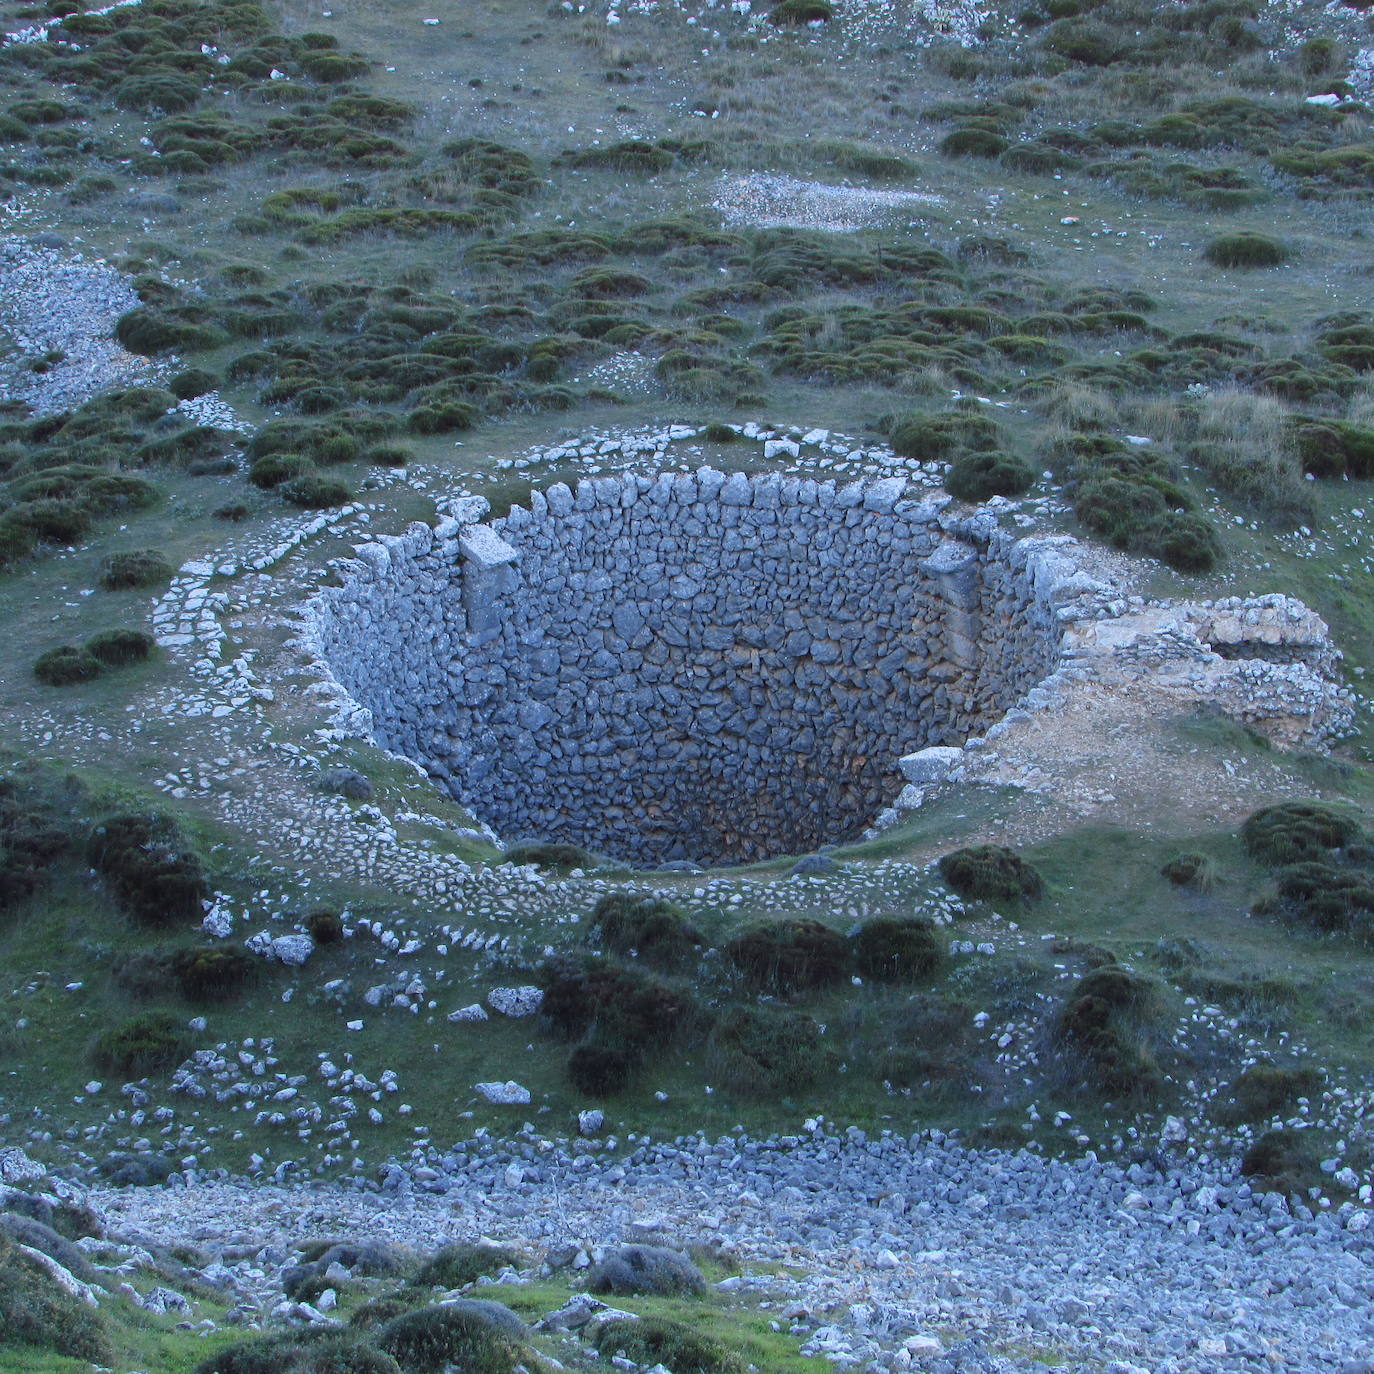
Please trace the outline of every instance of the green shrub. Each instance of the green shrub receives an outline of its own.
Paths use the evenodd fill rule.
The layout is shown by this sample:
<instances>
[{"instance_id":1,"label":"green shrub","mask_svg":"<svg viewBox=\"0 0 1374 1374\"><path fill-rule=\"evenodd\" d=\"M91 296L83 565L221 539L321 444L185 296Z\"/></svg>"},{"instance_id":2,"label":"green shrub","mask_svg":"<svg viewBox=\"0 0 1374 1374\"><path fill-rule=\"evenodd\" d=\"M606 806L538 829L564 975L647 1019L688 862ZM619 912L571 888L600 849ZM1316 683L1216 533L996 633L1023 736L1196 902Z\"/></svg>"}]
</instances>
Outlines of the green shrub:
<instances>
[{"instance_id":1,"label":"green shrub","mask_svg":"<svg viewBox=\"0 0 1374 1374\"><path fill-rule=\"evenodd\" d=\"M214 945L176 951L169 960L169 966L184 996L192 1002L223 1003L235 999L261 970L261 960L237 946Z\"/></svg>"},{"instance_id":2,"label":"green shrub","mask_svg":"<svg viewBox=\"0 0 1374 1374\"><path fill-rule=\"evenodd\" d=\"M819 921L809 918L793 918L761 925L741 933L726 944L725 953L751 990L791 994L833 985L849 974L849 947L844 937Z\"/></svg>"},{"instance_id":3,"label":"green shrub","mask_svg":"<svg viewBox=\"0 0 1374 1374\"><path fill-rule=\"evenodd\" d=\"M315 945L325 946L337 943L344 938L344 929L342 920L339 914L330 909L320 909L310 913L305 920L306 930Z\"/></svg>"},{"instance_id":4,"label":"green shrub","mask_svg":"<svg viewBox=\"0 0 1374 1374\"><path fill-rule=\"evenodd\" d=\"M742 1095L770 1098L800 1092L813 1085L830 1066L831 1058L824 1047L820 1028L811 1016L788 1010L736 1006L723 1011L709 1032L705 1052L707 1066L714 1082Z\"/></svg>"},{"instance_id":5,"label":"green shrub","mask_svg":"<svg viewBox=\"0 0 1374 1374\"><path fill-rule=\"evenodd\" d=\"M1189 852L1177 856L1165 863L1159 872L1174 886L1194 888L1201 892L1211 891L1216 881L1216 867L1210 858L1204 854Z\"/></svg>"},{"instance_id":6,"label":"green shrub","mask_svg":"<svg viewBox=\"0 0 1374 1374\"><path fill-rule=\"evenodd\" d=\"M656 1246L630 1245L613 1251L591 1269L588 1276L588 1287L591 1292L601 1294L677 1297L703 1293L707 1287L704 1276L686 1253Z\"/></svg>"},{"instance_id":7,"label":"green shrub","mask_svg":"<svg viewBox=\"0 0 1374 1374\"><path fill-rule=\"evenodd\" d=\"M937 929L931 921L920 918L877 917L864 922L852 936L855 966L862 977L883 982L910 982L928 977L937 971L943 962L944 954Z\"/></svg>"},{"instance_id":8,"label":"green shrub","mask_svg":"<svg viewBox=\"0 0 1374 1374\"><path fill-rule=\"evenodd\" d=\"M964 451L988 452L997 450L1003 437L1000 427L988 417L972 411L953 411L939 414L912 413L899 419L891 426L890 441L895 454L925 462L950 460Z\"/></svg>"},{"instance_id":9,"label":"green shrub","mask_svg":"<svg viewBox=\"0 0 1374 1374\"><path fill-rule=\"evenodd\" d=\"M514 844L507 848L502 858L502 863L557 868L589 868L595 865L595 858L584 849L572 844L553 842L531 841Z\"/></svg>"},{"instance_id":10,"label":"green shrub","mask_svg":"<svg viewBox=\"0 0 1374 1374\"><path fill-rule=\"evenodd\" d=\"M1272 867L1326 859L1330 852L1350 844L1361 834L1361 827L1355 819L1334 807L1318 802L1292 801L1271 805L1254 812L1241 826L1240 837L1250 857L1259 863Z\"/></svg>"},{"instance_id":11,"label":"green shrub","mask_svg":"<svg viewBox=\"0 0 1374 1374\"><path fill-rule=\"evenodd\" d=\"M381 1351L360 1331L341 1331L327 1327L307 1327L233 1344L202 1360L196 1367L196 1374L402 1374L402 1368L392 1356Z\"/></svg>"},{"instance_id":12,"label":"green shrub","mask_svg":"<svg viewBox=\"0 0 1374 1374\"><path fill-rule=\"evenodd\" d=\"M289 504L305 509L318 510L346 505L353 499L353 492L346 482L329 479L318 473L306 473L280 484L278 490L283 499Z\"/></svg>"},{"instance_id":13,"label":"green shrub","mask_svg":"<svg viewBox=\"0 0 1374 1374\"><path fill-rule=\"evenodd\" d=\"M601 958L556 959L539 969L539 981L545 993L540 1014L554 1031L568 1039L583 1040L645 1058L679 1039L695 1020L690 994L641 970L627 968Z\"/></svg>"},{"instance_id":14,"label":"green shrub","mask_svg":"<svg viewBox=\"0 0 1374 1374\"><path fill-rule=\"evenodd\" d=\"M163 69L142 75L131 75L116 86L113 92L115 103L124 108L153 113L173 114L190 108L199 102L202 94L202 87L193 80L173 72Z\"/></svg>"},{"instance_id":15,"label":"green shrub","mask_svg":"<svg viewBox=\"0 0 1374 1374\"><path fill-rule=\"evenodd\" d=\"M1276 875L1276 888L1282 908L1290 918L1312 927L1322 934L1353 935L1367 940L1374 936L1374 873L1364 869L1341 867L1323 861L1304 861L1279 869Z\"/></svg>"},{"instance_id":16,"label":"green shrub","mask_svg":"<svg viewBox=\"0 0 1374 1374\"><path fill-rule=\"evenodd\" d=\"M584 168L605 168L619 172L653 176L669 169L674 163L673 154L660 146L639 140L630 140L600 147L584 148L567 156L573 166Z\"/></svg>"},{"instance_id":17,"label":"green shrub","mask_svg":"<svg viewBox=\"0 0 1374 1374\"><path fill-rule=\"evenodd\" d=\"M114 1358L102 1315L59 1287L44 1267L18 1247L8 1236L0 1232L0 1348L25 1347L88 1363L109 1365ZM21 1353L16 1355L20 1362L16 1367L30 1367Z\"/></svg>"},{"instance_id":18,"label":"green shrub","mask_svg":"<svg viewBox=\"0 0 1374 1374\"><path fill-rule=\"evenodd\" d=\"M744 1374L745 1362L719 1341L682 1322L653 1317L645 1317L635 1321L615 1320L602 1323L596 1333L595 1341L598 1352L607 1359L618 1355L646 1368L659 1364L676 1374Z\"/></svg>"},{"instance_id":19,"label":"green shrub","mask_svg":"<svg viewBox=\"0 0 1374 1374\"><path fill-rule=\"evenodd\" d=\"M162 925L200 917L202 902L209 896L209 885L200 861L174 818L158 813L128 813L111 816L93 828L87 846L88 863L97 871L132 918L143 924Z\"/></svg>"},{"instance_id":20,"label":"green shrub","mask_svg":"<svg viewBox=\"0 0 1374 1374\"><path fill-rule=\"evenodd\" d=\"M651 896L617 892L601 898L594 909L588 931L589 939L599 942L612 953L624 955L633 950L647 963L655 967L669 969L681 966L703 945L702 937L677 907L665 900Z\"/></svg>"},{"instance_id":21,"label":"green shrub","mask_svg":"<svg viewBox=\"0 0 1374 1374\"><path fill-rule=\"evenodd\" d=\"M102 561L99 576L99 585L106 590L142 589L166 585L175 574L175 569L158 550L146 549L111 554Z\"/></svg>"},{"instance_id":22,"label":"green shrub","mask_svg":"<svg viewBox=\"0 0 1374 1374\"><path fill-rule=\"evenodd\" d=\"M1071 1079L1079 1086L1104 1097L1140 1098L1155 1095L1161 1084L1160 1072L1150 1044L1159 1012L1158 989L1152 981L1110 963L1091 971L1079 981L1059 1014L1055 1027L1055 1039L1068 1056L1065 1065Z\"/></svg>"},{"instance_id":23,"label":"green shrub","mask_svg":"<svg viewBox=\"0 0 1374 1374\"><path fill-rule=\"evenodd\" d=\"M1283 243L1267 235L1251 232L1242 232L1217 237L1209 241L1204 250L1204 258L1213 265L1227 269L1261 268L1279 266L1288 260L1289 252Z\"/></svg>"},{"instance_id":24,"label":"green shrub","mask_svg":"<svg viewBox=\"0 0 1374 1374\"><path fill-rule=\"evenodd\" d=\"M1282 1067L1269 1064L1256 1064L1246 1068L1229 1087L1227 1097L1216 1110L1217 1119L1225 1125L1264 1121L1295 1111L1298 1097L1318 1098L1324 1088L1325 1078L1320 1070L1310 1067Z\"/></svg>"},{"instance_id":25,"label":"green shrub","mask_svg":"<svg viewBox=\"0 0 1374 1374\"><path fill-rule=\"evenodd\" d=\"M315 471L315 464L311 459L301 454L285 453L276 453L253 460L248 473L249 482L263 490L276 488L292 480L309 475Z\"/></svg>"},{"instance_id":26,"label":"green shrub","mask_svg":"<svg viewBox=\"0 0 1374 1374\"><path fill-rule=\"evenodd\" d=\"M86 652L107 667L117 667L147 660L151 655L155 646L154 638L146 632L128 629L116 629L97 634L86 641L84 648Z\"/></svg>"},{"instance_id":27,"label":"green shrub","mask_svg":"<svg viewBox=\"0 0 1374 1374\"><path fill-rule=\"evenodd\" d=\"M1035 482L1036 472L1020 457L998 452L985 452L966 455L954 461L944 479L945 490L957 499L972 503L981 503L995 496L1013 497L1025 494Z\"/></svg>"},{"instance_id":28,"label":"green shrub","mask_svg":"<svg viewBox=\"0 0 1374 1374\"><path fill-rule=\"evenodd\" d=\"M426 1307L394 1318L376 1330L374 1341L410 1374L437 1374L442 1369L455 1366L467 1374L512 1374L526 1354L524 1339L515 1333L524 1329L518 1318L505 1309L515 1326L501 1324L480 1309L499 1305L469 1302Z\"/></svg>"},{"instance_id":29,"label":"green shrub","mask_svg":"<svg viewBox=\"0 0 1374 1374\"><path fill-rule=\"evenodd\" d=\"M33 674L38 681L49 686L63 686L92 681L103 673L103 663L86 649L69 646L61 646L43 653L34 663Z\"/></svg>"},{"instance_id":30,"label":"green shrub","mask_svg":"<svg viewBox=\"0 0 1374 1374\"><path fill-rule=\"evenodd\" d=\"M783 0L769 11L768 21L778 27L801 27L814 24L830 22L834 17L834 9L829 0Z\"/></svg>"},{"instance_id":31,"label":"green shrub","mask_svg":"<svg viewBox=\"0 0 1374 1374\"><path fill-rule=\"evenodd\" d=\"M465 1287L483 1276L496 1275L501 1269L520 1265L522 1258L519 1252L508 1247L483 1243L455 1242L437 1251L424 1262L411 1281L414 1286L424 1287L432 1286L450 1290Z\"/></svg>"},{"instance_id":32,"label":"green shrub","mask_svg":"<svg viewBox=\"0 0 1374 1374\"><path fill-rule=\"evenodd\" d=\"M1242 1156L1240 1171L1243 1176L1262 1181L1285 1193L1299 1193L1320 1177L1315 1156L1306 1144L1302 1132L1288 1129L1266 1131L1249 1145Z\"/></svg>"},{"instance_id":33,"label":"green shrub","mask_svg":"<svg viewBox=\"0 0 1374 1374\"><path fill-rule=\"evenodd\" d=\"M185 1056L186 1047L183 1035L174 1019L168 1013L154 1012L131 1019L97 1037L93 1049L93 1060L102 1071L122 1074L131 1077L142 1077L174 1066Z\"/></svg>"},{"instance_id":34,"label":"green shrub","mask_svg":"<svg viewBox=\"0 0 1374 1374\"><path fill-rule=\"evenodd\" d=\"M192 399L215 391L220 384L218 377L205 369L193 368L181 371L171 378L167 385L169 390L179 399L184 400Z\"/></svg>"},{"instance_id":35,"label":"green shrub","mask_svg":"<svg viewBox=\"0 0 1374 1374\"><path fill-rule=\"evenodd\" d=\"M944 856L939 862L939 870L944 881L966 900L1005 903L1036 900L1043 896L1043 882L1036 868L1007 847L989 844L960 849Z\"/></svg>"},{"instance_id":36,"label":"green shrub","mask_svg":"<svg viewBox=\"0 0 1374 1374\"><path fill-rule=\"evenodd\" d=\"M605 1098L618 1095L628 1087L636 1068L636 1056L625 1050L602 1044L591 1043L577 1046L570 1053L566 1068L569 1081L578 1092L594 1098Z\"/></svg>"},{"instance_id":37,"label":"green shrub","mask_svg":"<svg viewBox=\"0 0 1374 1374\"><path fill-rule=\"evenodd\" d=\"M989 159L998 157L1007 151L1010 145L1007 139L987 129L972 127L957 128L944 137L938 146L938 151L946 157L975 157Z\"/></svg>"},{"instance_id":38,"label":"green shrub","mask_svg":"<svg viewBox=\"0 0 1374 1374\"><path fill-rule=\"evenodd\" d=\"M176 319L154 309L139 308L124 314L116 324L115 334L119 343L130 352L147 356L152 356L173 351L186 351L214 346L218 339L214 332L203 325Z\"/></svg>"}]
</instances>

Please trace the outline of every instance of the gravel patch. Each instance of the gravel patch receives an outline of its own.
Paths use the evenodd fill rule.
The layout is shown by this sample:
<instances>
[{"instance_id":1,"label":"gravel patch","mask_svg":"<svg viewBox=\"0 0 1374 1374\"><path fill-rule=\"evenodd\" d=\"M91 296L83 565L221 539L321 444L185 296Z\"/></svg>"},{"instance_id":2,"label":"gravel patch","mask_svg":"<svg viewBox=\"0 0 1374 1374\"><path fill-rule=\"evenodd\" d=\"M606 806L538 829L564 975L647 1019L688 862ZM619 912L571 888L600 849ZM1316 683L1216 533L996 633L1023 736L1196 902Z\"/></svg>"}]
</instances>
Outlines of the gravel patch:
<instances>
[{"instance_id":1,"label":"gravel patch","mask_svg":"<svg viewBox=\"0 0 1374 1374\"><path fill-rule=\"evenodd\" d=\"M167 367L126 352L112 337L118 318L141 304L127 277L103 261L63 247L45 246L31 237L0 238L0 331L12 349L0 362L0 389L8 399L24 401L36 415L69 409L112 387L155 383Z\"/></svg>"},{"instance_id":2,"label":"gravel patch","mask_svg":"<svg viewBox=\"0 0 1374 1374\"><path fill-rule=\"evenodd\" d=\"M943 204L943 198L933 193L872 189L802 180L781 174L755 173L721 179L715 188L712 205L726 223L762 227L792 227L833 232L854 232L870 227L899 223L910 225L918 222L915 216L919 208Z\"/></svg>"}]
</instances>

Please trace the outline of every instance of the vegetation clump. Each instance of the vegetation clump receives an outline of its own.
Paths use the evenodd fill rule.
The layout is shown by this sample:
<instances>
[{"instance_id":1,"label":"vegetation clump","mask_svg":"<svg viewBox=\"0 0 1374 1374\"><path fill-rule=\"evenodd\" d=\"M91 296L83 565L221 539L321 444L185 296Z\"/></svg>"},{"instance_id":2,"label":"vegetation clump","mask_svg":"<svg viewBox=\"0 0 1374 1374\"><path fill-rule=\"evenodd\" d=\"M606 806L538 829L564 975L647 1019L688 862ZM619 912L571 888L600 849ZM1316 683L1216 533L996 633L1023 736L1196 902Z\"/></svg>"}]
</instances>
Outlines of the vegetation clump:
<instances>
[{"instance_id":1,"label":"vegetation clump","mask_svg":"<svg viewBox=\"0 0 1374 1374\"><path fill-rule=\"evenodd\" d=\"M0 1347L27 1347L33 1351L96 1364L108 1364L114 1359L106 1325L100 1313L64 1290L40 1262L24 1252L7 1234L0 1230Z\"/></svg>"},{"instance_id":2,"label":"vegetation clump","mask_svg":"<svg viewBox=\"0 0 1374 1374\"><path fill-rule=\"evenodd\" d=\"M590 1292L602 1294L674 1297L705 1292L705 1276L685 1253L655 1246L629 1245L612 1252L592 1268L587 1279Z\"/></svg>"},{"instance_id":3,"label":"vegetation clump","mask_svg":"<svg viewBox=\"0 0 1374 1374\"><path fill-rule=\"evenodd\" d=\"M481 1277L497 1274L503 1268L517 1265L522 1261L519 1252L504 1246L481 1243L456 1242L442 1248L429 1257L411 1279L413 1286L452 1289L465 1287Z\"/></svg>"},{"instance_id":4,"label":"vegetation clump","mask_svg":"<svg viewBox=\"0 0 1374 1374\"><path fill-rule=\"evenodd\" d=\"M175 570L165 557L155 550L146 549L111 554L102 561L99 577L100 586L107 590L144 589L165 585L173 578Z\"/></svg>"},{"instance_id":5,"label":"vegetation clump","mask_svg":"<svg viewBox=\"0 0 1374 1374\"><path fill-rule=\"evenodd\" d=\"M1206 260L1216 266L1228 269L1245 269L1281 266L1288 259L1290 253L1282 242L1267 235L1249 232L1218 236L1209 241L1204 250Z\"/></svg>"},{"instance_id":6,"label":"vegetation clump","mask_svg":"<svg viewBox=\"0 0 1374 1374\"><path fill-rule=\"evenodd\" d=\"M634 1321L616 1320L601 1323L596 1335L596 1349L605 1358L620 1356L646 1368L657 1365L673 1370L675 1374L744 1374L744 1361L721 1342L686 1323L663 1318L644 1317Z\"/></svg>"},{"instance_id":7,"label":"vegetation clump","mask_svg":"<svg viewBox=\"0 0 1374 1374\"><path fill-rule=\"evenodd\" d=\"M880 982L899 983L916 981L930 976L938 970L944 961L944 953L936 927L931 921L921 918L875 917L863 923L852 935L854 964L860 976Z\"/></svg>"},{"instance_id":8,"label":"vegetation clump","mask_svg":"<svg viewBox=\"0 0 1374 1374\"><path fill-rule=\"evenodd\" d=\"M703 944L702 937L675 905L660 898L617 891L601 898L594 909L588 931L589 939L600 942L608 951L623 956L632 952L651 966L666 969L680 968Z\"/></svg>"},{"instance_id":9,"label":"vegetation clump","mask_svg":"<svg viewBox=\"0 0 1374 1374\"><path fill-rule=\"evenodd\" d=\"M1152 981L1112 963L1093 970L1080 980L1063 1007L1055 1025L1055 1038L1065 1055L1064 1066L1072 1082L1102 1097L1147 1098L1157 1093L1163 1081L1152 1043L1158 1031L1155 1023L1159 1013L1159 991Z\"/></svg>"},{"instance_id":10,"label":"vegetation clump","mask_svg":"<svg viewBox=\"0 0 1374 1374\"><path fill-rule=\"evenodd\" d=\"M202 864L176 819L161 813L122 813L107 818L93 828L87 844L87 859L129 915L139 924L164 925L200 917L210 887Z\"/></svg>"},{"instance_id":11,"label":"vegetation clump","mask_svg":"<svg viewBox=\"0 0 1374 1374\"><path fill-rule=\"evenodd\" d=\"M1362 833L1358 821L1344 811L1321 802L1289 801L1262 808L1251 815L1241 826L1240 837L1251 858L1270 867L1325 860L1331 852L1353 842Z\"/></svg>"},{"instance_id":12,"label":"vegetation clump","mask_svg":"<svg viewBox=\"0 0 1374 1374\"><path fill-rule=\"evenodd\" d=\"M172 1067L182 1059L186 1052L185 1040L174 1018L166 1012L152 1012L130 1019L96 1037L92 1052L95 1063L104 1071L139 1077Z\"/></svg>"},{"instance_id":13,"label":"vegetation clump","mask_svg":"<svg viewBox=\"0 0 1374 1374\"><path fill-rule=\"evenodd\" d=\"M844 937L821 922L810 918L794 918L757 926L738 935L724 946L727 956L751 990L790 994L814 990L837 983L849 972L850 950Z\"/></svg>"},{"instance_id":14,"label":"vegetation clump","mask_svg":"<svg viewBox=\"0 0 1374 1374\"><path fill-rule=\"evenodd\" d=\"M960 849L944 856L939 862L940 875L950 887L966 900L1002 903L1038 900L1043 894L1043 881L1035 866L1005 846L987 844Z\"/></svg>"}]
</instances>

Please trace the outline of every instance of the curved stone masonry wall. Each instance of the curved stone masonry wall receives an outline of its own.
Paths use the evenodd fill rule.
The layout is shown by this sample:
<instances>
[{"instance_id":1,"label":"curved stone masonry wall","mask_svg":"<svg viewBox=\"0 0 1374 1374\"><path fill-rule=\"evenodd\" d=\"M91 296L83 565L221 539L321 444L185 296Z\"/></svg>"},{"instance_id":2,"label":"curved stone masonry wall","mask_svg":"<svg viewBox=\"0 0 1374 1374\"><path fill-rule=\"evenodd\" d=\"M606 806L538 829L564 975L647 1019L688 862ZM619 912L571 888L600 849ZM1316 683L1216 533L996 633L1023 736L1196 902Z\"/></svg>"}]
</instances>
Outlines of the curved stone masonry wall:
<instances>
[{"instance_id":1,"label":"curved stone masonry wall","mask_svg":"<svg viewBox=\"0 0 1374 1374\"><path fill-rule=\"evenodd\" d=\"M552 488L486 525L475 521L484 503L471 502L436 532L418 525L400 539L364 546L345 586L323 592L316 618L318 647L343 686L369 712L376 741L425 765L455 796L504 836L566 840L635 863L748 861L857 837L902 787L898 757L931 744L957 743L991 723L1056 665L1059 638L1053 599L1039 590L1027 550L988 520L947 520L948 497L906 501L902 478L848 484L701 470L693 474L614 477Z\"/></svg>"}]
</instances>

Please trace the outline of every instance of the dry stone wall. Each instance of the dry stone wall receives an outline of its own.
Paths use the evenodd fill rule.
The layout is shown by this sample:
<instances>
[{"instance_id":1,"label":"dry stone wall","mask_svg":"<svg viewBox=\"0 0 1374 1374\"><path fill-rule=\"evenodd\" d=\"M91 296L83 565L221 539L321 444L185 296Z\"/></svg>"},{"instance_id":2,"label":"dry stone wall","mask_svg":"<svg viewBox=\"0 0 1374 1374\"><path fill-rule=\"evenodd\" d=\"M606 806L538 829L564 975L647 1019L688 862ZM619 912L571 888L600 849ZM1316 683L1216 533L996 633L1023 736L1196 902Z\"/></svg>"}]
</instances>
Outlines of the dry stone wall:
<instances>
[{"instance_id":1,"label":"dry stone wall","mask_svg":"<svg viewBox=\"0 0 1374 1374\"><path fill-rule=\"evenodd\" d=\"M643 866L677 860L741 862L855 838L904 785L897 758L929 745L956 743L995 720L1058 662L1057 602L1066 592L993 519L951 519L946 497L907 501L903 478L849 484L702 471L653 478L628 474L533 492L529 506L481 524L481 503L467 503L436 530L417 525L400 538L362 546L341 587L323 592L314 609L314 642L342 685L368 713L376 741L416 760L503 837L567 840Z\"/></svg>"}]
</instances>

